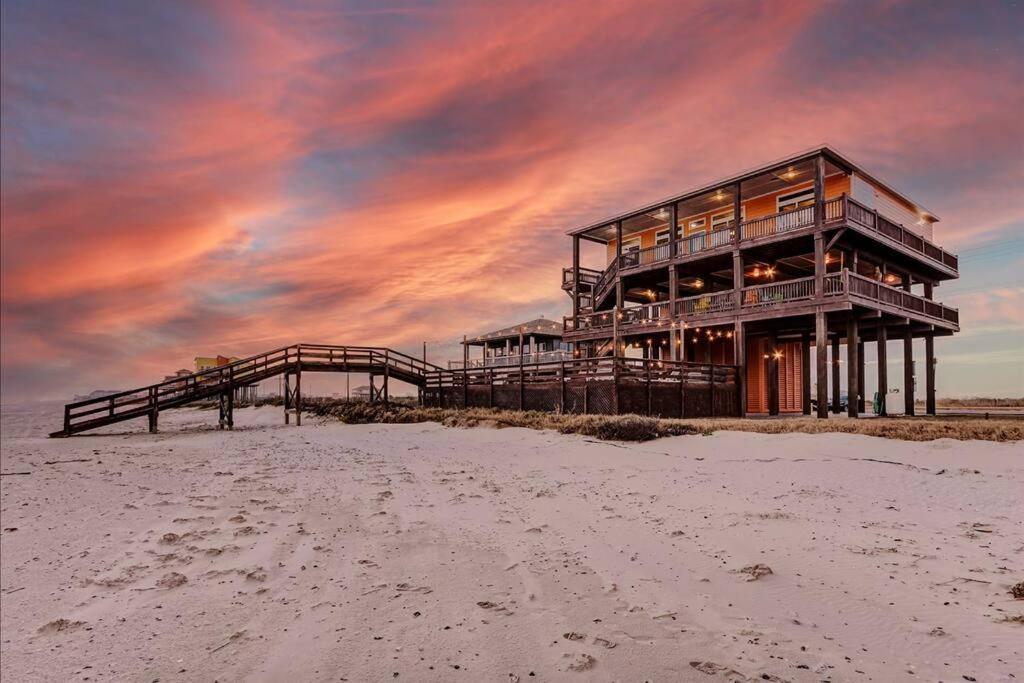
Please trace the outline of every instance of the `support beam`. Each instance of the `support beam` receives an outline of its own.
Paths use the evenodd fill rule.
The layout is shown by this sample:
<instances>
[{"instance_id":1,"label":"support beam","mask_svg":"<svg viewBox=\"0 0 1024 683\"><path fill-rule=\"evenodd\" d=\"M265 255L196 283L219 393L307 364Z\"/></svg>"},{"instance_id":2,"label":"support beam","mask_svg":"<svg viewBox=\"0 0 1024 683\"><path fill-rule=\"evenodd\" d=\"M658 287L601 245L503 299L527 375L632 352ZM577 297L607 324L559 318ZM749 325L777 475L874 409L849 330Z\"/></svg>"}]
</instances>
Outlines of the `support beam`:
<instances>
[{"instance_id":1,"label":"support beam","mask_svg":"<svg viewBox=\"0 0 1024 683\"><path fill-rule=\"evenodd\" d=\"M815 233L814 238L814 262L815 294L816 298L820 300L824 298L824 278L826 270L824 236L820 231Z\"/></svg>"},{"instance_id":2,"label":"support beam","mask_svg":"<svg viewBox=\"0 0 1024 683\"><path fill-rule=\"evenodd\" d=\"M823 156L819 154L814 160L814 179L813 184L815 215L816 234L820 234L825 221L824 210L825 176L825 161Z\"/></svg>"},{"instance_id":3,"label":"support beam","mask_svg":"<svg viewBox=\"0 0 1024 683\"><path fill-rule=\"evenodd\" d=\"M857 347L858 370L857 379L857 409L859 413L865 413L865 394L866 390L865 373L865 369L866 363L864 350L865 346L862 338L858 338Z\"/></svg>"},{"instance_id":4,"label":"support beam","mask_svg":"<svg viewBox=\"0 0 1024 683\"><path fill-rule=\"evenodd\" d=\"M811 381L810 337L809 333L803 332L801 342L801 369L802 391L802 409L804 415L811 415Z\"/></svg>"},{"instance_id":5,"label":"support beam","mask_svg":"<svg viewBox=\"0 0 1024 683\"><path fill-rule=\"evenodd\" d=\"M738 310L742 305L742 289L744 285L744 262L742 252L738 249L733 249L733 287L736 297L735 304Z\"/></svg>"},{"instance_id":6,"label":"support beam","mask_svg":"<svg viewBox=\"0 0 1024 683\"><path fill-rule=\"evenodd\" d=\"M676 308L676 302L678 294L678 273L676 265L669 265L669 304L670 318L675 318ZM672 326L669 337L670 355L671 360L679 360L679 349L676 340L677 330Z\"/></svg>"},{"instance_id":7,"label":"support beam","mask_svg":"<svg viewBox=\"0 0 1024 683\"><path fill-rule=\"evenodd\" d=\"M574 325L573 329L579 329L579 323L580 307L579 303L580 287L580 239L578 235L574 235L572 245L573 252L572 256L573 280L572 294L573 304L573 321ZM597 293L592 292L592 297ZM597 304L592 301L592 306Z\"/></svg>"},{"instance_id":8,"label":"support beam","mask_svg":"<svg viewBox=\"0 0 1024 683\"><path fill-rule=\"evenodd\" d=\"M678 228L678 222L677 205L673 203L668 206L668 218L667 220L669 228L670 244L670 257L673 258L678 255L678 240L679 236L677 232Z\"/></svg>"},{"instance_id":9,"label":"support beam","mask_svg":"<svg viewBox=\"0 0 1024 683\"><path fill-rule=\"evenodd\" d=\"M832 339L832 412L838 415L841 411L840 405L841 401L840 380L840 340L838 334Z\"/></svg>"},{"instance_id":10,"label":"support beam","mask_svg":"<svg viewBox=\"0 0 1024 683\"><path fill-rule=\"evenodd\" d=\"M815 312L815 341L817 386L816 390L817 398L817 417L823 419L828 417L828 378L826 314L820 309Z\"/></svg>"},{"instance_id":11,"label":"support beam","mask_svg":"<svg viewBox=\"0 0 1024 683\"><path fill-rule=\"evenodd\" d=\"M935 364L934 345L934 334L930 333L925 336L925 365L926 387L926 414L935 416L936 412Z\"/></svg>"},{"instance_id":12,"label":"support beam","mask_svg":"<svg viewBox=\"0 0 1024 683\"><path fill-rule=\"evenodd\" d=\"M886 404L886 398L888 390L887 375L887 331L883 321L877 331L878 380L879 408L878 413L882 416L887 415Z\"/></svg>"},{"instance_id":13,"label":"support beam","mask_svg":"<svg viewBox=\"0 0 1024 683\"><path fill-rule=\"evenodd\" d=\"M913 339L912 333L908 325L908 327L904 334L904 391L905 415L915 415L914 399L915 398L914 383Z\"/></svg>"},{"instance_id":14,"label":"support beam","mask_svg":"<svg viewBox=\"0 0 1024 683\"><path fill-rule=\"evenodd\" d=\"M745 332L745 323L737 319L734 323L734 357L737 368L737 373L739 412L739 417L745 417L747 410L747 383L746 370L747 366ZM685 346L685 337L683 340L683 346Z\"/></svg>"},{"instance_id":15,"label":"support beam","mask_svg":"<svg viewBox=\"0 0 1024 683\"><path fill-rule=\"evenodd\" d=\"M859 376L860 364L858 353L860 349L859 334L859 323L856 317L851 315L847 323L847 353L848 375L847 379L848 389L848 417L857 418L859 414L859 396L857 392L860 385L860 380Z\"/></svg>"},{"instance_id":16,"label":"support beam","mask_svg":"<svg viewBox=\"0 0 1024 683\"><path fill-rule=\"evenodd\" d=\"M777 355L777 339L776 334L773 330L769 337L769 350L767 362L768 392L768 401L769 415L774 416L779 415L779 361Z\"/></svg>"},{"instance_id":17,"label":"support beam","mask_svg":"<svg viewBox=\"0 0 1024 683\"><path fill-rule=\"evenodd\" d=\"M733 234L733 240L735 244L739 244L741 237L740 225L742 213L742 182L735 183L733 194L733 223L734 227Z\"/></svg>"}]
</instances>

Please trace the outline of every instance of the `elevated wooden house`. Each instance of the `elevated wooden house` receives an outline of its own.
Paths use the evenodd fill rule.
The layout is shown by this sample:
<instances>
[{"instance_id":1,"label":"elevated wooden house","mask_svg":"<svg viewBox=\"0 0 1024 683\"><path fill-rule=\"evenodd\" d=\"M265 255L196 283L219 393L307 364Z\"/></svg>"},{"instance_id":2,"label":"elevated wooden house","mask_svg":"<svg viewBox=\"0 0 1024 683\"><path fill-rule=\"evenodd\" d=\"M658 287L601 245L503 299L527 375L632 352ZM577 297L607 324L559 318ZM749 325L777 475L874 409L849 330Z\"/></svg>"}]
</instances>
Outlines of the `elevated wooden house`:
<instances>
[{"instance_id":1,"label":"elevated wooden house","mask_svg":"<svg viewBox=\"0 0 1024 683\"><path fill-rule=\"evenodd\" d=\"M934 299L938 284L958 277L958 257L934 243L935 214L828 146L821 146L570 231L574 262L563 270L562 285L572 300L573 312L563 320L563 340L574 345L577 358L641 355L645 358L733 365L740 369L739 413L810 413L814 402L819 418L840 410L840 344L847 345L847 410L852 417L864 410L864 343L877 343L879 393L886 413L888 341L899 342L904 358L904 412L914 414L913 339L925 339L924 386L928 414L935 411L934 339L959 331L958 311ZM598 270L580 267L581 242L600 244L606 265ZM811 391L811 362L816 364L817 393Z\"/></svg>"},{"instance_id":2,"label":"elevated wooden house","mask_svg":"<svg viewBox=\"0 0 1024 683\"><path fill-rule=\"evenodd\" d=\"M449 361L449 368L454 369L481 367L495 367L563 361L572 357L571 347L562 340L563 322L540 317L536 319L469 338L464 340L464 358L460 361ZM479 355L473 350L479 347Z\"/></svg>"}]
</instances>

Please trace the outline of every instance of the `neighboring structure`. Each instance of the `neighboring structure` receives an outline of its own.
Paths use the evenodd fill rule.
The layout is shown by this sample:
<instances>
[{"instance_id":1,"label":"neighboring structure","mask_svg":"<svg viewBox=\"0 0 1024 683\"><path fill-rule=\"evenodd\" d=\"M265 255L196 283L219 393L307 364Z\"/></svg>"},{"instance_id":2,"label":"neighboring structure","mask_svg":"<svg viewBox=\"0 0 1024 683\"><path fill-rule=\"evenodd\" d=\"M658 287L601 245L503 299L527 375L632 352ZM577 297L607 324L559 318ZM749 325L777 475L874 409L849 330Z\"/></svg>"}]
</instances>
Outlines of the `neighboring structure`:
<instances>
[{"instance_id":1,"label":"neighboring structure","mask_svg":"<svg viewBox=\"0 0 1024 683\"><path fill-rule=\"evenodd\" d=\"M481 335L464 341L464 361L449 361L449 369L510 366L514 365L559 361L573 357L571 346L562 341L563 323L541 317L536 319ZM471 358L470 346L480 347L480 358Z\"/></svg>"},{"instance_id":2,"label":"neighboring structure","mask_svg":"<svg viewBox=\"0 0 1024 683\"><path fill-rule=\"evenodd\" d=\"M196 373L212 370L221 367L234 363L240 360L238 357L227 357L219 355L213 357L195 357L194 360ZM254 383L248 385L237 387L234 392L234 400L239 401L254 401L257 397L258 384Z\"/></svg>"},{"instance_id":3,"label":"neighboring structure","mask_svg":"<svg viewBox=\"0 0 1024 683\"><path fill-rule=\"evenodd\" d=\"M351 393L351 400L358 401L369 401L372 396L371 386L367 385L362 385L354 388Z\"/></svg>"},{"instance_id":4,"label":"neighboring structure","mask_svg":"<svg viewBox=\"0 0 1024 683\"><path fill-rule=\"evenodd\" d=\"M848 412L852 417L864 409L864 342L878 343L878 380L882 414L888 385L886 361L889 339L903 342L905 413L914 414L913 338L925 338L924 381L927 413L935 413L934 338L959 331L958 311L933 300L934 289L943 281L958 278L958 258L931 242L936 216L825 145L572 231L573 266L563 270L562 286L573 300L573 314L564 319L563 341L574 344L578 358L639 354L646 358L734 365L740 367L740 413L811 413L811 347L815 348L818 417L827 417L830 392L833 412L840 412L840 342L847 344ZM601 271L579 267L582 240L602 245L607 266Z\"/></svg>"}]
</instances>

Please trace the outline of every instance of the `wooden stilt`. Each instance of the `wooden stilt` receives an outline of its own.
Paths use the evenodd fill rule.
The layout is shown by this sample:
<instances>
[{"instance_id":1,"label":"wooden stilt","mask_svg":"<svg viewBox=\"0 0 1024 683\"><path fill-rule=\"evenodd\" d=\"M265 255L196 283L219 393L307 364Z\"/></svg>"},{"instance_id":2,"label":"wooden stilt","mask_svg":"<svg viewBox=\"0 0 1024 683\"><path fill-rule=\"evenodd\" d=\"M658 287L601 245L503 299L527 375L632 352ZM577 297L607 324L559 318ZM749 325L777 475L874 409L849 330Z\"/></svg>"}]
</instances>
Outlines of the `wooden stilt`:
<instances>
[{"instance_id":1,"label":"wooden stilt","mask_svg":"<svg viewBox=\"0 0 1024 683\"><path fill-rule=\"evenodd\" d=\"M905 414L911 416L915 414L915 407L914 403L915 395L915 388L913 350L913 341L912 332L908 326L904 334L904 392Z\"/></svg>"},{"instance_id":2,"label":"wooden stilt","mask_svg":"<svg viewBox=\"0 0 1024 683\"><path fill-rule=\"evenodd\" d=\"M832 411L835 415L840 413L841 396L840 385L840 340L838 334L832 340Z\"/></svg>"},{"instance_id":3,"label":"wooden stilt","mask_svg":"<svg viewBox=\"0 0 1024 683\"><path fill-rule=\"evenodd\" d=\"M809 333L803 332L801 340L801 370L802 392L802 410L804 415L811 415L811 381L810 337Z\"/></svg>"},{"instance_id":4,"label":"wooden stilt","mask_svg":"<svg viewBox=\"0 0 1024 683\"><path fill-rule=\"evenodd\" d=\"M884 322L879 326L877 334L878 380L879 408L878 414L884 417L887 413L886 406L886 398L888 390L887 377L887 331Z\"/></svg>"},{"instance_id":5,"label":"wooden stilt","mask_svg":"<svg viewBox=\"0 0 1024 683\"><path fill-rule=\"evenodd\" d=\"M815 315L815 340L817 387L816 391L817 397L817 417L823 419L828 417L828 372L826 315L820 308Z\"/></svg>"},{"instance_id":6,"label":"wooden stilt","mask_svg":"<svg viewBox=\"0 0 1024 683\"><path fill-rule=\"evenodd\" d=\"M847 367L848 401L847 411L849 417L856 418L859 414L859 397L856 390L860 385L859 372L860 364L858 353L860 347L859 338L859 324L857 318L851 314L847 324Z\"/></svg>"},{"instance_id":7,"label":"wooden stilt","mask_svg":"<svg viewBox=\"0 0 1024 683\"><path fill-rule=\"evenodd\" d=\"M775 416L779 414L779 362L776 356L777 348L777 339L776 334L773 330L769 336L768 347L767 371L768 391L768 403L769 415Z\"/></svg>"},{"instance_id":8,"label":"wooden stilt","mask_svg":"<svg viewBox=\"0 0 1024 683\"><path fill-rule=\"evenodd\" d=\"M930 333L925 336L925 366L926 388L926 414L931 415L936 415L935 361L934 348L934 335Z\"/></svg>"},{"instance_id":9,"label":"wooden stilt","mask_svg":"<svg viewBox=\"0 0 1024 683\"><path fill-rule=\"evenodd\" d=\"M290 373L286 372L283 375L284 406L284 421L286 425L290 423L290 409L291 405L290 401L291 397L290 384Z\"/></svg>"},{"instance_id":10,"label":"wooden stilt","mask_svg":"<svg viewBox=\"0 0 1024 683\"><path fill-rule=\"evenodd\" d=\"M738 402L739 403L738 410L740 417L745 417L747 410L747 388L746 367L747 361L746 354L745 323L738 320L734 322L734 348L735 362L737 366Z\"/></svg>"},{"instance_id":11,"label":"wooden stilt","mask_svg":"<svg viewBox=\"0 0 1024 683\"><path fill-rule=\"evenodd\" d=\"M857 380L857 394L858 398L857 407L859 413L865 413L865 394L866 390L865 373L865 363L864 342L859 337L857 345L858 373Z\"/></svg>"}]
</instances>

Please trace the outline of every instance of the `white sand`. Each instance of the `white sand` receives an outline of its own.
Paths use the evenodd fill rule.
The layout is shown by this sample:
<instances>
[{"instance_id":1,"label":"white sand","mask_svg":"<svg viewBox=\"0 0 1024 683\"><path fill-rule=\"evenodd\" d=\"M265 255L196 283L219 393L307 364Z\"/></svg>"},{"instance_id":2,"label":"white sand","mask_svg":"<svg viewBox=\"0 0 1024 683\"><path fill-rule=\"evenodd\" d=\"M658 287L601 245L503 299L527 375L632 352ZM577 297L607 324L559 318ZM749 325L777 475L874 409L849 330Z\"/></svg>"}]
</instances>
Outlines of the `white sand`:
<instances>
[{"instance_id":1,"label":"white sand","mask_svg":"<svg viewBox=\"0 0 1024 683\"><path fill-rule=\"evenodd\" d=\"M608 680L965 681L1024 680L1024 626L1000 621L1024 610L1008 593L1008 585L1024 579L1024 449L1021 444L894 442L849 435L773 436L733 433L624 445L529 430L449 429L435 424L346 426L334 423L284 427L280 409L238 410L236 432L214 431L214 412L186 410L161 416L163 432L48 440L40 435L55 426L52 414L4 408L2 471L32 473L2 477L2 680L72 680L475 681ZM756 580L736 570L761 563L774 572ZM80 458L89 462L42 464Z\"/></svg>"}]
</instances>

